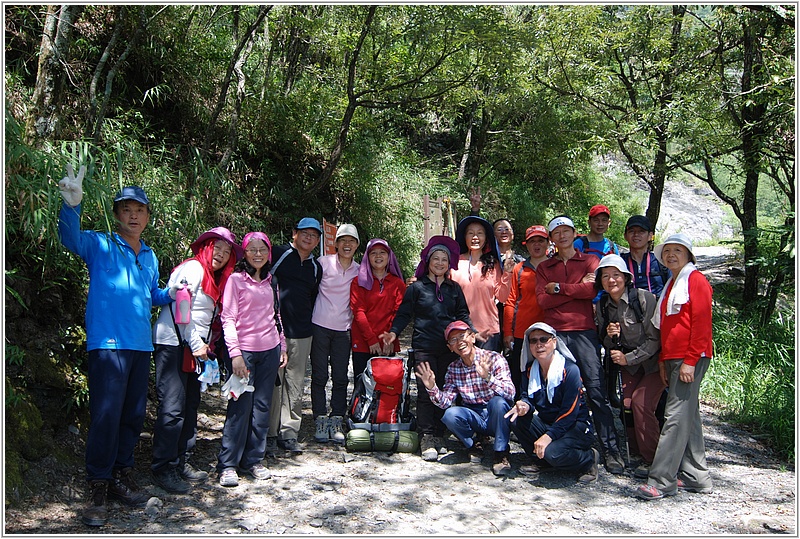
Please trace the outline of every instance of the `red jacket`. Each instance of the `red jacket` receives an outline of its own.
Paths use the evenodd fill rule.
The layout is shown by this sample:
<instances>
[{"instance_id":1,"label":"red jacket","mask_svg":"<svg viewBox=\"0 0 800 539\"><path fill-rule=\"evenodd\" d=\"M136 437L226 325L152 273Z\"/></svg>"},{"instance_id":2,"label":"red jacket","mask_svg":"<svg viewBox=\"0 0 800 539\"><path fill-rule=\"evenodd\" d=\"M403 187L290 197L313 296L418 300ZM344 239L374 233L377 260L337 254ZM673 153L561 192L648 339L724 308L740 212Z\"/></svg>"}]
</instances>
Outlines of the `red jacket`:
<instances>
[{"instance_id":1,"label":"red jacket","mask_svg":"<svg viewBox=\"0 0 800 539\"><path fill-rule=\"evenodd\" d=\"M527 328L533 323L543 321L545 315L537 300L536 291L537 274L529 259L516 264L512 271L509 294L503 310L503 330L504 336L511 336L522 339Z\"/></svg>"},{"instance_id":2,"label":"red jacket","mask_svg":"<svg viewBox=\"0 0 800 539\"><path fill-rule=\"evenodd\" d=\"M369 353L369 345L379 343L378 335L389 331L395 316L404 296L406 286L403 280L389 272L384 279L382 291L378 279L374 279L372 290L368 290L360 286L357 278L352 281L350 295L350 304L353 315L353 321L351 330L352 350L356 352ZM394 343L394 352L400 352L400 342L397 338Z\"/></svg>"},{"instance_id":3,"label":"red jacket","mask_svg":"<svg viewBox=\"0 0 800 539\"><path fill-rule=\"evenodd\" d=\"M705 276L699 271L692 271L689 276L689 302L683 305L678 313L670 316L666 315L667 299L673 287L674 281L663 292L665 300L661 303L660 310L661 351L660 360L681 359L688 365L695 366L702 354L710 359L713 353L712 330L712 288Z\"/></svg>"},{"instance_id":4,"label":"red jacket","mask_svg":"<svg viewBox=\"0 0 800 539\"><path fill-rule=\"evenodd\" d=\"M594 255L588 255L576 250L574 255L564 263L557 255L539 264L537 268L536 292L539 305L545 312L544 321L558 331L573 331L596 330L592 300L597 294L593 282L581 282L586 274L595 272L600 260ZM544 287L551 282L560 283L560 294L547 294Z\"/></svg>"}]
</instances>

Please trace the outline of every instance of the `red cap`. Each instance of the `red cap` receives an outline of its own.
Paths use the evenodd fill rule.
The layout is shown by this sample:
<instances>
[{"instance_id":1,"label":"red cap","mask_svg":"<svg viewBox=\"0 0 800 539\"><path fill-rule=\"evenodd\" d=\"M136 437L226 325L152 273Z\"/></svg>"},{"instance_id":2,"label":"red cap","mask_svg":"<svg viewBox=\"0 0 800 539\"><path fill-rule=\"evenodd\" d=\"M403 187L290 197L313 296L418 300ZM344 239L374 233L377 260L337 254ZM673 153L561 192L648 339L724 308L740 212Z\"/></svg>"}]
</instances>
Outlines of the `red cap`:
<instances>
[{"instance_id":1,"label":"red cap","mask_svg":"<svg viewBox=\"0 0 800 539\"><path fill-rule=\"evenodd\" d=\"M539 236L549 240L549 236L547 230L544 226L540 225L534 225L526 229L525 237L525 241L522 242L523 246L531 238L535 236Z\"/></svg>"},{"instance_id":2,"label":"red cap","mask_svg":"<svg viewBox=\"0 0 800 539\"><path fill-rule=\"evenodd\" d=\"M591 218L598 214L605 213L610 216L610 211L608 207L604 205L599 204L592 207L589 212L589 218Z\"/></svg>"},{"instance_id":3,"label":"red cap","mask_svg":"<svg viewBox=\"0 0 800 539\"><path fill-rule=\"evenodd\" d=\"M445 334L445 341L449 338L450 333L454 331L458 331L471 330L470 326L461 320L456 321L452 322L446 327L444 334Z\"/></svg>"}]
</instances>

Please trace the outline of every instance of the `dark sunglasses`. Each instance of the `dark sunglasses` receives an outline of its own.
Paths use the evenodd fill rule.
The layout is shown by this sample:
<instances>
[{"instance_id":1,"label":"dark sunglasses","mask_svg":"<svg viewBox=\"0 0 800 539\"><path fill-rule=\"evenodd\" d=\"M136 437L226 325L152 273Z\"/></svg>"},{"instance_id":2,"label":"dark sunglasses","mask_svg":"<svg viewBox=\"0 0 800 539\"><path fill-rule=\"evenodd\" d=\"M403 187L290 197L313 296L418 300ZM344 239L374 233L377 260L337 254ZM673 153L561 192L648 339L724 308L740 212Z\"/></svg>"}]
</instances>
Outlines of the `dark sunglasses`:
<instances>
[{"instance_id":1,"label":"dark sunglasses","mask_svg":"<svg viewBox=\"0 0 800 539\"><path fill-rule=\"evenodd\" d=\"M538 342L542 344L545 344L554 337L550 336L546 336L548 337L539 337L537 338L533 337L529 337L529 342L532 344Z\"/></svg>"}]
</instances>

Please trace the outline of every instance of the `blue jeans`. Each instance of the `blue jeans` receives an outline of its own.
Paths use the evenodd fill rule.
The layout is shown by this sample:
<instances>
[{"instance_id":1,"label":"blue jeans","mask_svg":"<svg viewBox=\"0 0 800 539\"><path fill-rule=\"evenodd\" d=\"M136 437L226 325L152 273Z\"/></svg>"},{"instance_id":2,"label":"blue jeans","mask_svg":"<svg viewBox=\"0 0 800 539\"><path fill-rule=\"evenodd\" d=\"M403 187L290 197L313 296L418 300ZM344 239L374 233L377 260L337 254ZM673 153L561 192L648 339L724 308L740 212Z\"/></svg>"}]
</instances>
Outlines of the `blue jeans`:
<instances>
[{"instance_id":1,"label":"blue jeans","mask_svg":"<svg viewBox=\"0 0 800 539\"><path fill-rule=\"evenodd\" d=\"M182 368L183 356L183 347L156 344L153 356L156 370L156 391L159 403L153 435L153 454L151 470L157 472L166 466L175 467L181 466L188 458L195 446L196 440L197 413L200 402L200 385L197 374L184 372Z\"/></svg>"},{"instance_id":2,"label":"blue jeans","mask_svg":"<svg viewBox=\"0 0 800 539\"><path fill-rule=\"evenodd\" d=\"M348 371L351 347L351 338L350 331L336 331L312 324L312 339L310 356L311 362L311 398L313 417L327 415L326 394L326 386L329 376L329 365L332 384L330 403L332 416L345 416L347 408Z\"/></svg>"},{"instance_id":3,"label":"blue jeans","mask_svg":"<svg viewBox=\"0 0 800 539\"><path fill-rule=\"evenodd\" d=\"M545 449L544 460L555 468L569 471L584 472L593 464L593 455L591 449L594 439L588 424L578 420L573 427L564 436L551 442ZM530 412L524 416L518 417L511 427L517 436L520 443L526 453L536 462L540 462L533 450L533 445L542 435L546 434L548 427L536 414Z\"/></svg>"},{"instance_id":4,"label":"blue jeans","mask_svg":"<svg viewBox=\"0 0 800 539\"><path fill-rule=\"evenodd\" d=\"M559 331L558 335L562 339L574 356L579 367L582 381L586 391L586 400L592 414L592 420L596 431L605 453L619 453L619 444L612 411L608 398L605 377L600 356L600 345L596 330L584 330L582 331Z\"/></svg>"},{"instance_id":5,"label":"blue jeans","mask_svg":"<svg viewBox=\"0 0 800 539\"><path fill-rule=\"evenodd\" d=\"M253 392L245 392L236 400L228 400L226 418L223 430L222 445L218 459L218 471L230 467L238 467L244 471L261 462L265 453L270 417L270 407L280 360L280 345L270 350L258 352L241 351L246 367L250 370L249 384L255 387Z\"/></svg>"},{"instance_id":6,"label":"blue jeans","mask_svg":"<svg viewBox=\"0 0 800 539\"><path fill-rule=\"evenodd\" d=\"M134 467L134 449L139 439L145 416L151 353L147 351L94 349L88 351L88 370L89 404L91 421L86 442L86 471L88 480L111 479L113 469Z\"/></svg>"},{"instance_id":7,"label":"blue jeans","mask_svg":"<svg viewBox=\"0 0 800 539\"><path fill-rule=\"evenodd\" d=\"M485 405L475 405L465 404L461 406L452 406L445 410L442 421L447 428L468 448L472 447L474 434L494 436L494 451L499 452L507 451L508 447L510 428L509 420L504 418L504 414L510 410L510 403L502 397L496 395Z\"/></svg>"}]
</instances>

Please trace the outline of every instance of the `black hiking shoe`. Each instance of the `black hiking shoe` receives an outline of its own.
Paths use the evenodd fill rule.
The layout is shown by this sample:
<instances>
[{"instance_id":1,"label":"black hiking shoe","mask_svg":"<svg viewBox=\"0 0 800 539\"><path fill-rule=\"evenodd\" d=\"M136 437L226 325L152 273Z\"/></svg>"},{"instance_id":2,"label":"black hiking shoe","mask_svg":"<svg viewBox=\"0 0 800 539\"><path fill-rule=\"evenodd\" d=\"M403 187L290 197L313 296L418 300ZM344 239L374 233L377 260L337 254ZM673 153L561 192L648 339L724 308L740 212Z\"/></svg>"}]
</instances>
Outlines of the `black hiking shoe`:
<instances>
[{"instance_id":1,"label":"black hiking shoe","mask_svg":"<svg viewBox=\"0 0 800 539\"><path fill-rule=\"evenodd\" d=\"M106 523L108 514L107 509L107 496L109 481L105 480L91 480L89 483L89 500L82 513L81 520L86 525L95 527L102 526Z\"/></svg>"},{"instance_id":2,"label":"black hiking shoe","mask_svg":"<svg viewBox=\"0 0 800 539\"><path fill-rule=\"evenodd\" d=\"M115 469L113 472L113 477L108 486L108 498L115 499L129 506L135 506L143 504L149 499L149 495L140 489L131 475L133 468L126 468L122 469Z\"/></svg>"},{"instance_id":3,"label":"black hiking shoe","mask_svg":"<svg viewBox=\"0 0 800 539\"><path fill-rule=\"evenodd\" d=\"M153 472L153 479L156 484L167 492L175 494L183 494L189 492L192 488L190 484L182 478L178 468L175 467L169 466L162 467L158 472Z\"/></svg>"}]
</instances>

